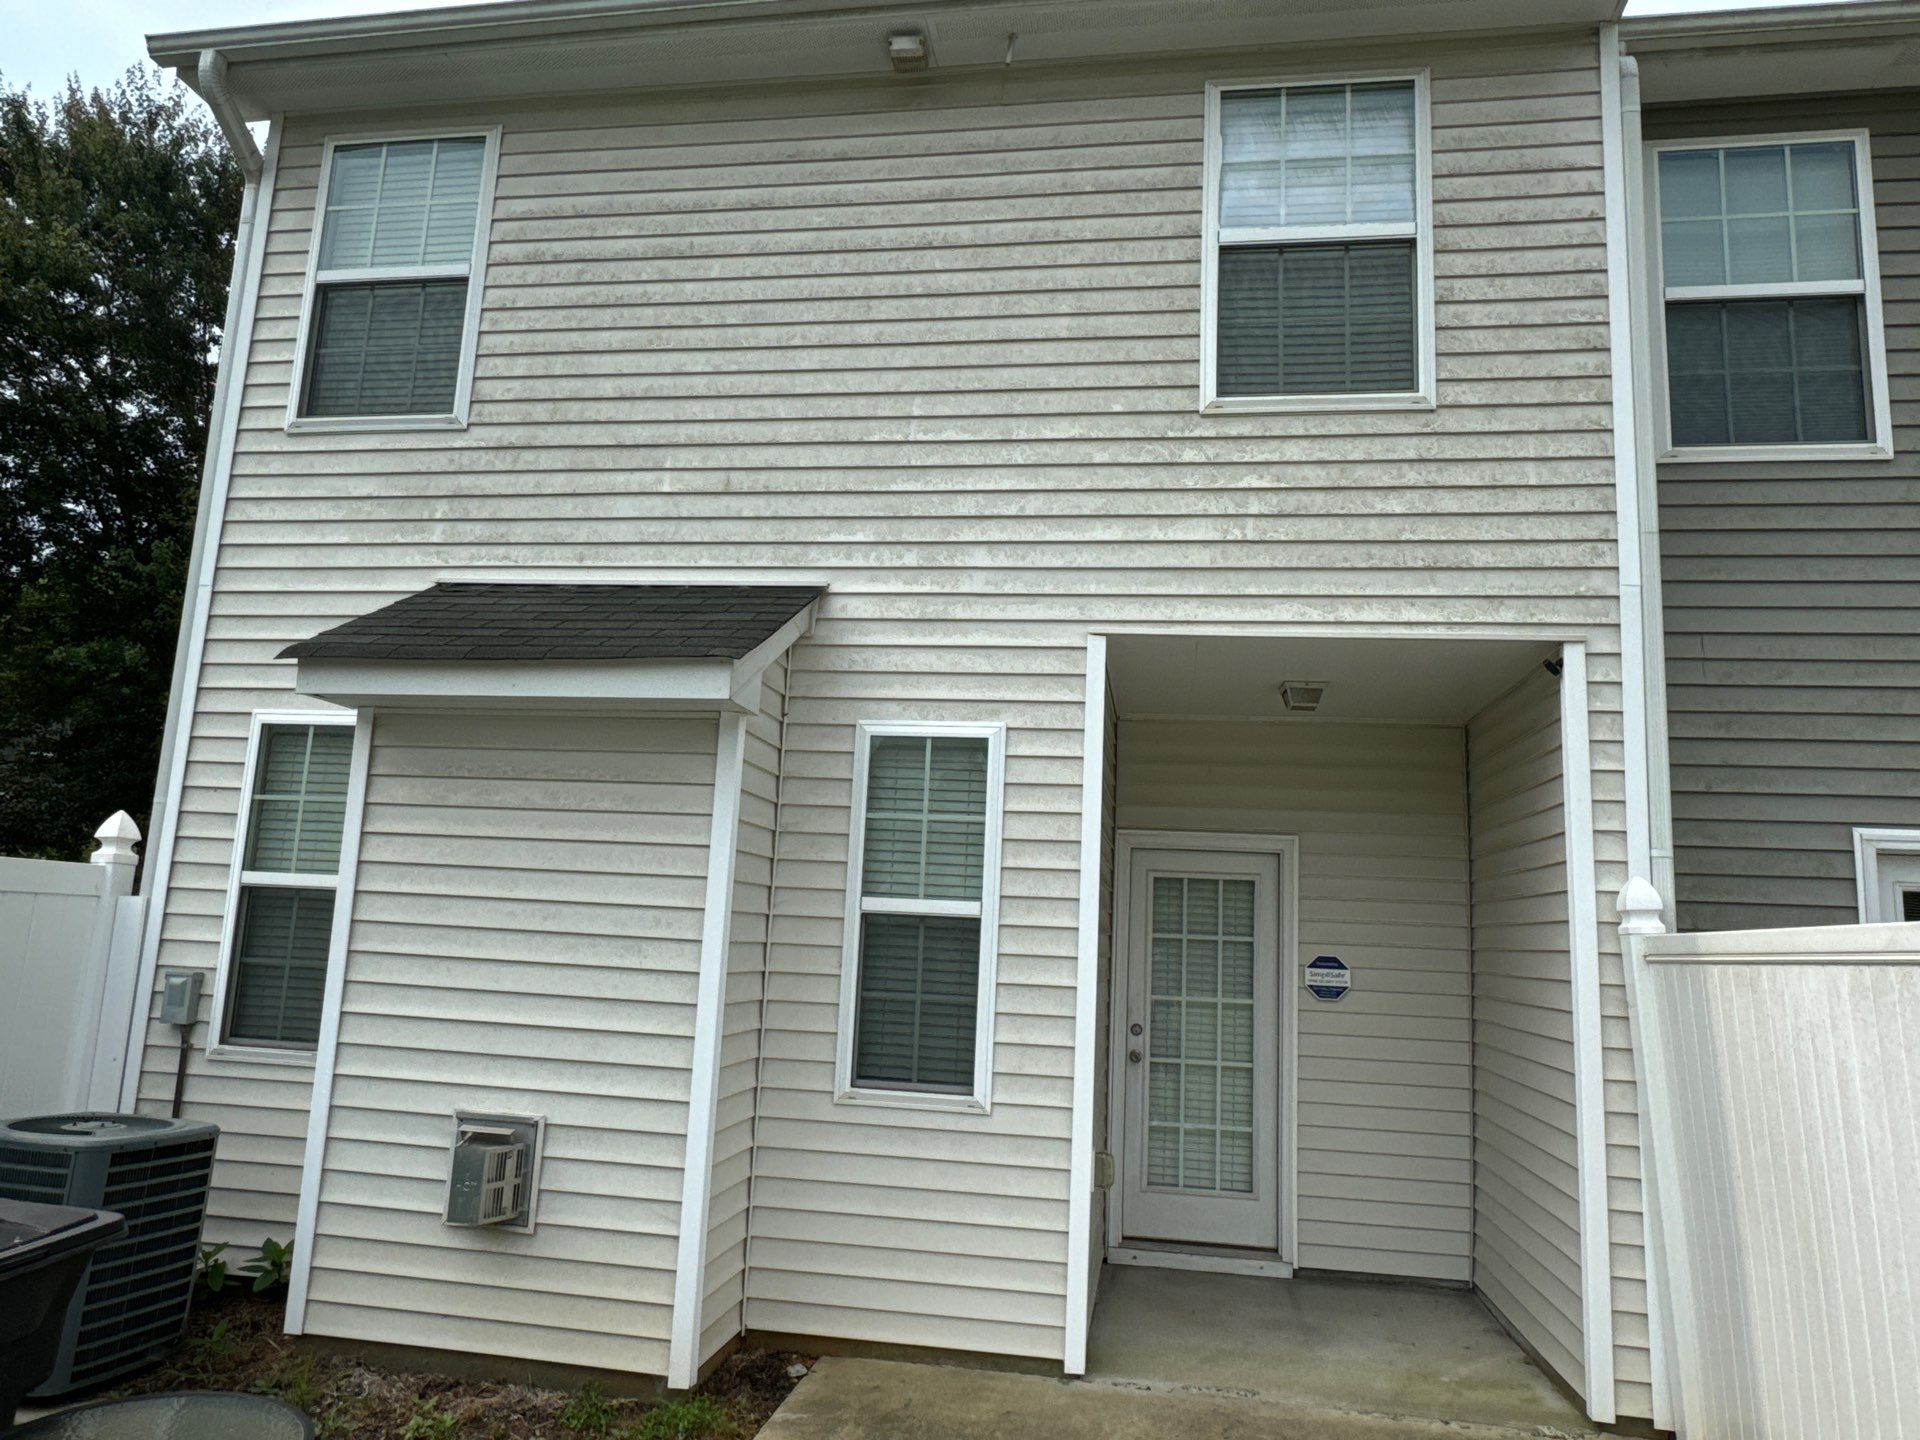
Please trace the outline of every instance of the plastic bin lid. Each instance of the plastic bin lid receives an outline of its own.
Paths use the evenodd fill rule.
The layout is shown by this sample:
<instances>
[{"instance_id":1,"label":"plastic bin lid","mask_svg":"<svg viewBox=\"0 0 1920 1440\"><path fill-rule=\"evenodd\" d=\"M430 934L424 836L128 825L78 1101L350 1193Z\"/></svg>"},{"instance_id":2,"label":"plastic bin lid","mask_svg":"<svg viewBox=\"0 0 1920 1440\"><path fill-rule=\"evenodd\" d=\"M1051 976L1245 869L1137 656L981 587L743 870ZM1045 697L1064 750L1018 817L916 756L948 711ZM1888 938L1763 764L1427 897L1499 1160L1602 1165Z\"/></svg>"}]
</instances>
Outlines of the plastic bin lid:
<instances>
[{"instance_id":1,"label":"plastic bin lid","mask_svg":"<svg viewBox=\"0 0 1920 1440\"><path fill-rule=\"evenodd\" d=\"M124 1219L117 1214L90 1209L0 1199L0 1273L19 1271L82 1245L96 1245L125 1229Z\"/></svg>"}]
</instances>

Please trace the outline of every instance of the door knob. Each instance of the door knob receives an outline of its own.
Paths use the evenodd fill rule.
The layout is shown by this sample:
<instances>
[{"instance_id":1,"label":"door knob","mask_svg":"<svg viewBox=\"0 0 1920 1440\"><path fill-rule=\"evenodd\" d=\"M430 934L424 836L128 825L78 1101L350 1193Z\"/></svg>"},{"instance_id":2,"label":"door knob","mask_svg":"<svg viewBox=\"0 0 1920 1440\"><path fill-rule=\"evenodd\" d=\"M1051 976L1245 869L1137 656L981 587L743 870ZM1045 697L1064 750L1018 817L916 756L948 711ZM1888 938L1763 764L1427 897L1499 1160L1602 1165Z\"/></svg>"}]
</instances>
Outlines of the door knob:
<instances>
[{"instance_id":1,"label":"door knob","mask_svg":"<svg viewBox=\"0 0 1920 1440\"><path fill-rule=\"evenodd\" d=\"M1128 1051L1128 1058L1130 1062L1137 1064L1141 1062L1142 1058L1142 1052L1136 1048Z\"/></svg>"}]
</instances>

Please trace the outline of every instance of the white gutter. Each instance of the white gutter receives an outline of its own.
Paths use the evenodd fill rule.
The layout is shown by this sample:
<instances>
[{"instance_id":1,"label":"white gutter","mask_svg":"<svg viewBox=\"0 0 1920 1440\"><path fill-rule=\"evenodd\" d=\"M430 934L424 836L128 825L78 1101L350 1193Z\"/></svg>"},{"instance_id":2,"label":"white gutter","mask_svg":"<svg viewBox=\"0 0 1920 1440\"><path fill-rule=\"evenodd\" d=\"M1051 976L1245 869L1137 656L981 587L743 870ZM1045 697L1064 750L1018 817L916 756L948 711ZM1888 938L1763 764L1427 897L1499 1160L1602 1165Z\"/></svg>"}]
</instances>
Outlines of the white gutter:
<instances>
[{"instance_id":1,"label":"white gutter","mask_svg":"<svg viewBox=\"0 0 1920 1440\"><path fill-rule=\"evenodd\" d=\"M1661 610L1656 479L1648 417L1648 352L1645 253L1640 182L1640 118L1637 62L1622 53L1618 24L1602 26L1599 35L1619 573L1624 790L1628 872L1620 908L1625 919L1630 896L1635 907L1671 906L1670 809L1667 786L1663 619ZM1657 1426L1668 1426L1671 1407L1664 1333L1662 1250L1649 1232L1645 1260L1653 1418ZM1641 1205L1652 1232L1652 1178L1643 1136ZM1636 1053L1636 1074L1644 1085L1645 1070ZM1656 1097L1639 1094L1642 1112ZM1623 965L1629 942L1622 936Z\"/></svg>"},{"instance_id":2,"label":"white gutter","mask_svg":"<svg viewBox=\"0 0 1920 1440\"><path fill-rule=\"evenodd\" d=\"M166 895L178 832L178 808L184 785L192 718L196 705L211 597L240 410L238 395L244 381L268 229L260 219L270 207L278 149L279 125L270 128L267 152L263 157L225 90L225 59L211 50L202 54L197 77L246 179L239 217L192 545L140 888L145 904L135 1005L131 1018L120 1108L131 1111L137 1100Z\"/></svg>"}]
</instances>

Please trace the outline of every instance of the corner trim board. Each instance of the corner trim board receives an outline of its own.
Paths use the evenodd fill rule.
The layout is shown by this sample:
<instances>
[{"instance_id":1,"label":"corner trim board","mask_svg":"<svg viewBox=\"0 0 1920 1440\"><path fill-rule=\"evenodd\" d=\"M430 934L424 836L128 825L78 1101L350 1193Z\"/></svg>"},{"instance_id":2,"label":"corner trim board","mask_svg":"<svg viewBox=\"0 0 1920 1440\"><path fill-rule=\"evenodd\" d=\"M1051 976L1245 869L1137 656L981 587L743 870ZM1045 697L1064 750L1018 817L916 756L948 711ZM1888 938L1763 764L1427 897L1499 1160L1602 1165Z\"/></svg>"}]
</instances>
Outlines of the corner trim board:
<instances>
[{"instance_id":1,"label":"corner trim board","mask_svg":"<svg viewBox=\"0 0 1920 1440\"><path fill-rule=\"evenodd\" d=\"M1099 1052L1098 1019L1101 842L1106 756L1107 638L1089 634L1086 651L1079 854L1078 927L1070 1136L1069 1196L1063 1368L1067 1375L1084 1375L1092 1299L1091 1212L1093 1203L1095 1070Z\"/></svg>"},{"instance_id":2,"label":"corner trim board","mask_svg":"<svg viewBox=\"0 0 1920 1440\"><path fill-rule=\"evenodd\" d=\"M720 716L717 736L711 823L693 1045L667 1382L671 1389L690 1389L698 1380L708 1221L711 1207L712 1165L737 851L737 835L744 770L745 717L732 713Z\"/></svg>"},{"instance_id":3,"label":"corner trim board","mask_svg":"<svg viewBox=\"0 0 1920 1440\"><path fill-rule=\"evenodd\" d=\"M295 1221L294 1254L284 1321L285 1332L292 1336L304 1333L313 1257L315 1233L337 1051L362 834L374 719L372 712L363 710L355 718L355 735L341 847L340 879L337 887L319 1037L313 1059L314 1073Z\"/></svg>"}]
</instances>

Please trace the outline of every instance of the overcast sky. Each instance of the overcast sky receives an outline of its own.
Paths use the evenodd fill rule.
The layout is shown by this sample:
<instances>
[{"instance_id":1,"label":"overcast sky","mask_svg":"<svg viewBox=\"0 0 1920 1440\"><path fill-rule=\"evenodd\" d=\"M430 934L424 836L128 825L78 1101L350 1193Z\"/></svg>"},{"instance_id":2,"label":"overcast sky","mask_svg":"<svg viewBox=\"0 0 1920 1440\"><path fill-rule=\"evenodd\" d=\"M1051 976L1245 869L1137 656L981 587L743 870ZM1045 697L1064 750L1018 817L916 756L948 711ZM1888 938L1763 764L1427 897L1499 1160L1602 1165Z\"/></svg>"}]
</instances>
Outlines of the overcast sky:
<instances>
[{"instance_id":1,"label":"overcast sky","mask_svg":"<svg viewBox=\"0 0 1920 1440\"><path fill-rule=\"evenodd\" d=\"M314 17L422 8L447 0L0 0L0 78L47 95L59 89L68 73L78 73L84 84L108 81L143 59L145 33ZM1629 0L1628 15L1745 8L1758 4L1795 3L1791 0Z\"/></svg>"}]
</instances>

